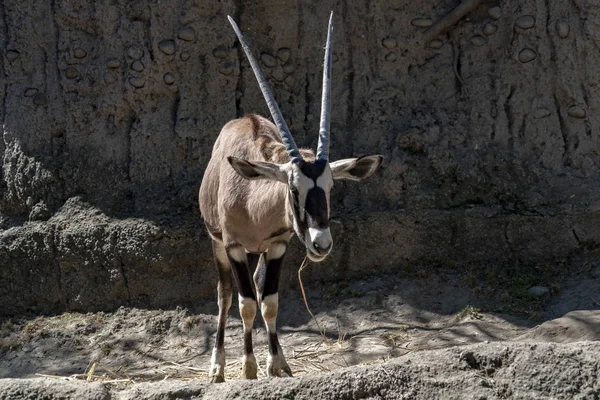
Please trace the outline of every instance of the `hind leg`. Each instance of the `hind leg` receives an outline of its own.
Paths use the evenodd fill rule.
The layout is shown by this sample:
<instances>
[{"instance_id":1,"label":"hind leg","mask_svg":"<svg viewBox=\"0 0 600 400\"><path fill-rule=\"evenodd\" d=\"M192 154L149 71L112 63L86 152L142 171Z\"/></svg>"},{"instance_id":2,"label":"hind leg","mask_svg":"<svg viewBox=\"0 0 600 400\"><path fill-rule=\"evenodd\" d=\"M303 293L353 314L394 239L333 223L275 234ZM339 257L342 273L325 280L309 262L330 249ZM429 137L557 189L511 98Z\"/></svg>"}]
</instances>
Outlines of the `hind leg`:
<instances>
[{"instance_id":1,"label":"hind leg","mask_svg":"<svg viewBox=\"0 0 600 400\"><path fill-rule=\"evenodd\" d=\"M224 382L225 357L224 342L224 336L228 313L232 302L232 281L231 268L223 244L213 240L213 251L219 276L218 287L218 301L219 311L216 338L211 360L211 365L209 375L211 382L216 383Z\"/></svg>"},{"instance_id":2,"label":"hind leg","mask_svg":"<svg viewBox=\"0 0 600 400\"><path fill-rule=\"evenodd\" d=\"M260 302L261 313L267 329L269 344L269 353L267 361L267 372L269 376L281 377L286 375L291 377L292 373L290 368L286 361L279 343L276 328L276 322L278 311L278 288L280 273L288 242L274 242L269 248L261 260L254 276L258 295Z\"/></svg>"}]
</instances>

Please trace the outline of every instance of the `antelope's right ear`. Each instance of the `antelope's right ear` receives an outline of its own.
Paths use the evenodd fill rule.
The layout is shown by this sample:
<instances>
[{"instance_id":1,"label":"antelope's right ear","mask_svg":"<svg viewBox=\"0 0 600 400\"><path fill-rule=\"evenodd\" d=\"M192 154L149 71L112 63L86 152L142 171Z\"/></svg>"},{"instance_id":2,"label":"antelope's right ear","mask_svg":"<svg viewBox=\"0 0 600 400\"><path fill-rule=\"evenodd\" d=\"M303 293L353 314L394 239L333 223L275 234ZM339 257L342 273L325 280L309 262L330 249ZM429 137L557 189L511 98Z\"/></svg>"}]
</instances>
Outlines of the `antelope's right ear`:
<instances>
[{"instance_id":1,"label":"antelope's right ear","mask_svg":"<svg viewBox=\"0 0 600 400\"><path fill-rule=\"evenodd\" d=\"M245 179L254 180L263 179L279 181L288 184L288 177L283 165L273 163L258 161L253 161L251 162L235 157L230 156L226 158L230 164L237 173Z\"/></svg>"}]
</instances>

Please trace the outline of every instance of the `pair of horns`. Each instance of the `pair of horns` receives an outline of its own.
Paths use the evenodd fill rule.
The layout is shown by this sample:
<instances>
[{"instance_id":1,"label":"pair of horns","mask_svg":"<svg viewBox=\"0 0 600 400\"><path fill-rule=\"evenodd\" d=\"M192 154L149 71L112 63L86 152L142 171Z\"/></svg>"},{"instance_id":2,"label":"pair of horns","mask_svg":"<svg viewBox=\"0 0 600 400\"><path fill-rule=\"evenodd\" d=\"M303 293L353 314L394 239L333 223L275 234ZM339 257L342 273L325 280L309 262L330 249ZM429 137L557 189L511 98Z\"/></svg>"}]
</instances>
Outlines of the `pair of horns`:
<instances>
[{"instance_id":1,"label":"pair of horns","mask_svg":"<svg viewBox=\"0 0 600 400\"><path fill-rule=\"evenodd\" d=\"M250 63L273 119L278 129L289 156L292 162L303 159L300 152L286 123L276 102L272 92L266 80L241 31L235 21L228 15L228 19L234 30ZM333 12L331 12L328 28L327 40L325 49L323 77L321 116L316 160L328 160L329 152L330 118L330 99L331 77L331 40L333 16Z\"/></svg>"}]
</instances>

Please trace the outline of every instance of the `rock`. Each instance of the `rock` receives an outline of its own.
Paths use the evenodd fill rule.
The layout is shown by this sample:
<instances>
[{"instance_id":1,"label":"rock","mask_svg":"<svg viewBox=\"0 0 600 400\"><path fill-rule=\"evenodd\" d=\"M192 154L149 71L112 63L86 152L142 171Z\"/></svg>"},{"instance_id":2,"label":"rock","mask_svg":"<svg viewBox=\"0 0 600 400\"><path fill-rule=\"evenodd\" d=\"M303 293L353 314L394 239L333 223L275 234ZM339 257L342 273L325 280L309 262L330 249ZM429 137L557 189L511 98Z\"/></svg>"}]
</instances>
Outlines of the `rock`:
<instances>
[{"instance_id":1,"label":"rock","mask_svg":"<svg viewBox=\"0 0 600 400\"><path fill-rule=\"evenodd\" d=\"M189 27L183 27L178 30L178 38L185 41L193 41L195 38L195 32L193 28Z\"/></svg>"},{"instance_id":2,"label":"rock","mask_svg":"<svg viewBox=\"0 0 600 400\"><path fill-rule=\"evenodd\" d=\"M396 53L392 52L391 52L387 54L386 53L385 60L391 62L392 62L397 60L397 56Z\"/></svg>"},{"instance_id":3,"label":"rock","mask_svg":"<svg viewBox=\"0 0 600 400\"><path fill-rule=\"evenodd\" d=\"M171 85L175 82L175 76L171 73L167 73L163 75L163 80L166 84Z\"/></svg>"},{"instance_id":4,"label":"rock","mask_svg":"<svg viewBox=\"0 0 600 400\"><path fill-rule=\"evenodd\" d=\"M71 67L66 68L65 72L65 76L69 79L74 79L79 75L78 70L74 67L71 66Z\"/></svg>"},{"instance_id":5,"label":"rock","mask_svg":"<svg viewBox=\"0 0 600 400\"><path fill-rule=\"evenodd\" d=\"M556 22L555 28L558 36L563 39L568 37L570 32L570 27L568 23L562 20L560 20Z\"/></svg>"},{"instance_id":6,"label":"rock","mask_svg":"<svg viewBox=\"0 0 600 400\"><path fill-rule=\"evenodd\" d=\"M224 59L228 57L229 55L229 50L226 46L222 45L220 45L215 48L214 48L212 52L213 56L220 59Z\"/></svg>"},{"instance_id":7,"label":"rock","mask_svg":"<svg viewBox=\"0 0 600 400\"><path fill-rule=\"evenodd\" d=\"M429 47L433 49L439 49L443 47L443 41L439 39L434 39L429 43Z\"/></svg>"},{"instance_id":8,"label":"rock","mask_svg":"<svg viewBox=\"0 0 600 400\"><path fill-rule=\"evenodd\" d=\"M568 111L568 115L574 118L585 118L586 114L585 110L581 107L577 105L573 105L569 107Z\"/></svg>"},{"instance_id":9,"label":"rock","mask_svg":"<svg viewBox=\"0 0 600 400\"><path fill-rule=\"evenodd\" d=\"M533 60L537 57L537 53L533 50L529 48L523 48L525 49L521 50L518 56L519 60L523 63L527 63Z\"/></svg>"},{"instance_id":10,"label":"rock","mask_svg":"<svg viewBox=\"0 0 600 400\"><path fill-rule=\"evenodd\" d=\"M116 76L111 72L106 72L103 77L103 79L106 84L110 84L115 82L116 80Z\"/></svg>"},{"instance_id":11,"label":"rock","mask_svg":"<svg viewBox=\"0 0 600 400\"><path fill-rule=\"evenodd\" d=\"M529 29L535 26L535 19L533 16L529 15L519 17L516 21L516 26L522 29Z\"/></svg>"},{"instance_id":12,"label":"rock","mask_svg":"<svg viewBox=\"0 0 600 400\"><path fill-rule=\"evenodd\" d=\"M395 38L389 37L386 38L382 40L382 44L385 48L390 49L394 48L397 46L397 42Z\"/></svg>"},{"instance_id":13,"label":"rock","mask_svg":"<svg viewBox=\"0 0 600 400\"><path fill-rule=\"evenodd\" d=\"M230 61L224 61L219 64L218 72L224 75L231 75L234 71L234 64Z\"/></svg>"},{"instance_id":14,"label":"rock","mask_svg":"<svg viewBox=\"0 0 600 400\"><path fill-rule=\"evenodd\" d=\"M119 60L115 58L110 58L112 59L107 60L106 65L108 68L114 69L119 68L121 64L120 60Z\"/></svg>"},{"instance_id":15,"label":"rock","mask_svg":"<svg viewBox=\"0 0 600 400\"><path fill-rule=\"evenodd\" d=\"M284 80L286 75L285 74L283 69L281 65L278 65L272 69L271 76L275 79L280 82Z\"/></svg>"},{"instance_id":16,"label":"rock","mask_svg":"<svg viewBox=\"0 0 600 400\"><path fill-rule=\"evenodd\" d=\"M541 297L546 295L550 292L549 288L548 288L544 286L534 286L528 289L528 293L529 293L537 297Z\"/></svg>"},{"instance_id":17,"label":"rock","mask_svg":"<svg viewBox=\"0 0 600 400\"><path fill-rule=\"evenodd\" d=\"M287 86L291 89L293 89L295 84L295 78L291 75L290 75L286 77L284 81Z\"/></svg>"},{"instance_id":18,"label":"rock","mask_svg":"<svg viewBox=\"0 0 600 400\"><path fill-rule=\"evenodd\" d=\"M80 59L84 58L87 56L87 52L84 49L80 48L76 48L73 53L74 57Z\"/></svg>"},{"instance_id":19,"label":"rock","mask_svg":"<svg viewBox=\"0 0 600 400\"><path fill-rule=\"evenodd\" d=\"M142 62L138 60L137 60L132 63L131 68L132 70L137 72L141 72L144 70L144 66Z\"/></svg>"},{"instance_id":20,"label":"rock","mask_svg":"<svg viewBox=\"0 0 600 400\"><path fill-rule=\"evenodd\" d=\"M129 82L132 86L136 88L140 88L144 87L145 84L145 80L143 78L135 77L131 77L129 80Z\"/></svg>"},{"instance_id":21,"label":"rock","mask_svg":"<svg viewBox=\"0 0 600 400\"><path fill-rule=\"evenodd\" d=\"M190 59L191 55L189 52L185 51L180 54L180 59L185 62L186 61Z\"/></svg>"},{"instance_id":22,"label":"rock","mask_svg":"<svg viewBox=\"0 0 600 400\"><path fill-rule=\"evenodd\" d=\"M547 117L551 115L551 113L548 109L544 108L539 108L537 109L536 109L534 114L534 118L539 119L541 119Z\"/></svg>"},{"instance_id":23,"label":"rock","mask_svg":"<svg viewBox=\"0 0 600 400\"><path fill-rule=\"evenodd\" d=\"M20 54L18 51L14 50L7 50L6 55L7 58L9 62L13 62L14 61L18 58Z\"/></svg>"},{"instance_id":24,"label":"rock","mask_svg":"<svg viewBox=\"0 0 600 400\"><path fill-rule=\"evenodd\" d=\"M484 26L483 31L484 34L489 36L495 34L498 28L497 25L491 22L489 22Z\"/></svg>"},{"instance_id":25,"label":"rock","mask_svg":"<svg viewBox=\"0 0 600 400\"><path fill-rule=\"evenodd\" d=\"M283 63L287 63L291 56L291 51L289 48L283 47L285 48L280 48L277 52L277 58Z\"/></svg>"},{"instance_id":26,"label":"rock","mask_svg":"<svg viewBox=\"0 0 600 400\"><path fill-rule=\"evenodd\" d=\"M294 64L290 62L287 63L283 65L283 70L286 74L290 74L294 72L296 68Z\"/></svg>"},{"instance_id":27,"label":"rock","mask_svg":"<svg viewBox=\"0 0 600 400\"><path fill-rule=\"evenodd\" d=\"M433 23L432 19L428 18L416 18L411 21L411 25L418 27L428 27L432 25Z\"/></svg>"},{"instance_id":28,"label":"rock","mask_svg":"<svg viewBox=\"0 0 600 400\"><path fill-rule=\"evenodd\" d=\"M38 89L36 88L29 88L25 90L24 95L26 97L31 97L35 96L38 92Z\"/></svg>"},{"instance_id":29,"label":"rock","mask_svg":"<svg viewBox=\"0 0 600 400\"><path fill-rule=\"evenodd\" d=\"M45 93L37 93L37 94L33 96L33 103L40 106L47 105L48 102L47 97Z\"/></svg>"},{"instance_id":30,"label":"rock","mask_svg":"<svg viewBox=\"0 0 600 400\"><path fill-rule=\"evenodd\" d=\"M471 43L476 46L482 46L486 44L487 43L485 38L484 37L479 35L474 35L476 36L471 37Z\"/></svg>"},{"instance_id":31,"label":"rock","mask_svg":"<svg viewBox=\"0 0 600 400\"><path fill-rule=\"evenodd\" d=\"M165 40L159 43L159 47L160 51L167 55L172 55L174 54L176 50L176 46L174 41L172 40Z\"/></svg>"},{"instance_id":32,"label":"rock","mask_svg":"<svg viewBox=\"0 0 600 400\"><path fill-rule=\"evenodd\" d=\"M128 48L127 53L129 57L135 60L137 60L141 59L144 55L144 49L137 45L133 45Z\"/></svg>"},{"instance_id":33,"label":"rock","mask_svg":"<svg viewBox=\"0 0 600 400\"><path fill-rule=\"evenodd\" d=\"M489 8L488 13L489 17L495 20L499 20L502 16L502 10L500 7L496 6Z\"/></svg>"},{"instance_id":34,"label":"rock","mask_svg":"<svg viewBox=\"0 0 600 400\"><path fill-rule=\"evenodd\" d=\"M262 53L260 58L264 65L267 67L271 68L276 66L277 64L277 59L273 56L267 53Z\"/></svg>"}]
</instances>

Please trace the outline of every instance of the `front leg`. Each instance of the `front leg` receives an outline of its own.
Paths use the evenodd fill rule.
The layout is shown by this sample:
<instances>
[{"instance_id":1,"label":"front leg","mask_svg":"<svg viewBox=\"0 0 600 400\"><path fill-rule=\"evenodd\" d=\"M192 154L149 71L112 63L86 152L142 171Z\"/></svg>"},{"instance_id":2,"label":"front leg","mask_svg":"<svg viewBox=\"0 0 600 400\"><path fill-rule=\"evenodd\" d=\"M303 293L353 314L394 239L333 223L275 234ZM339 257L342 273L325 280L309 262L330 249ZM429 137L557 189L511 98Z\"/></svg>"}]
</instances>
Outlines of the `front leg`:
<instances>
[{"instance_id":1,"label":"front leg","mask_svg":"<svg viewBox=\"0 0 600 400\"><path fill-rule=\"evenodd\" d=\"M243 322L244 336L244 353L242 361L242 372L245 379L257 379L257 365L255 357L253 353L252 332L253 325L257 310L257 306L256 297L253 289L248 265L249 261L254 262L254 256L250 261L244 247L237 245L227 247L227 255L232 268L234 278L237 285L238 291L239 311Z\"/></svg>"},{"instance_id":2,"label":"front leg","mask_svg":"<svg viewBox=\"0 0 600 400\"><path fill-rule=\"evenodd\" d=\"M271 244L266 254L266 262L263 257L255 273L254 278L259 298L262 316L266 326L269 343L269 353L267 361L267 372L268 376L280 377L286 375L291 377L292 373L290 368L286 361L279 343L276 328L276 322L278 311L278 287L281 269L283 261L287 248L288 242L276 242Z\"/></svg>"}]
</instances>

